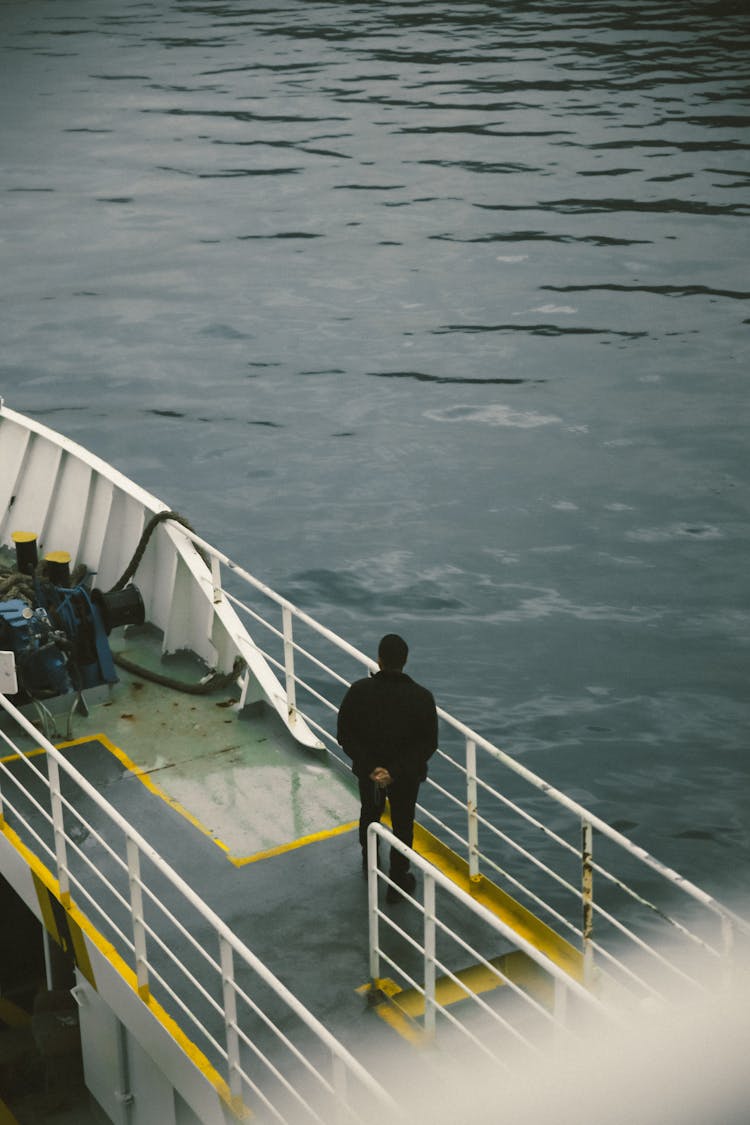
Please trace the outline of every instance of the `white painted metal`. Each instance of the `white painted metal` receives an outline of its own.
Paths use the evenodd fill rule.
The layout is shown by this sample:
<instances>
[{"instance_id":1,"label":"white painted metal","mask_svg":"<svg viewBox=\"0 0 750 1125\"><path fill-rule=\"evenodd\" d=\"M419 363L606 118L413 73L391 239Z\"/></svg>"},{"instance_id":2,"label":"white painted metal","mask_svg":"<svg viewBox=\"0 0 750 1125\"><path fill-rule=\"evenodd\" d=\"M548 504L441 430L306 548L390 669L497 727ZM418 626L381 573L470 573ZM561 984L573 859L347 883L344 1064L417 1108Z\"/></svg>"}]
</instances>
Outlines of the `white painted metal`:
<instances>
[{"instance_id":1,"label":"white painted metal","mask_svg":"<svg viewBox=\"0 0 750 1125\"><path fill-rule=\"evenodd\" d=\"M378 952L378 884L377 878L378 858L378 845L377 836L373 833L368 833L366 847L368 883L368 922L369 944L369 967L371 984L374 988L380 975Z\"/></svg>"},{"instance_id":2,"label":"white painted metal","mask_svg":"<svg viewBox=\"0 0 750 1125\"><path fill-rule=\"evenodd\" d=\"M584 822L617 848L623 857L657 876L664 885L674 887L721 923L750 932L748 924L718 901L553 786L449 713L437 708L444 728L458 736L464 744L468 764L462 765L441 749L437 752L441 762L460 775L453 791L428 777L427 792L436 792L446 801L468 809L466 836L439 816L424 802L418 806L420 817L464 856L472 876L484 874L514 887L564 931L568 931L583 949L583 934L580 921L583 898L583 861L579 842L573 843L488 783L484 775L491 768L501 767L513 774L550 803L550 816L569 815L572 828L579 833ZM175 526L175 535L184 535L209 556L217 556L223 567L292 619L297 628L291 644L298 659L311 659L317 670L328 668L329 662L312 653L315 643L322 641L356 662L359 674L377 669L377 662L328 629L194 533ZM494 837L570 897L575 909L569 915L497 863L473 838L480 824L487 829L487 838ZM577 885L511 835L498 829L487 797L538 832L542 841L578 858L579 870ZM671 934L678 933L711 958L718 950L675 916L639 893L630 882L601 865L592 863L592 871L631 900L651 913L653 921ZM309 688L295 664L298 712L336 758L342 760L334 735L337 701ZM592 917L608 925L639 951L646 951L661 967L670 963L656 951L657 938L645 939L594 901L592 889ZM228 599L277 641L283 637L280 657L265 648L261 650L268 664L283 671L290 627L281 631L254 608L228 594ZM604 947L591 930L587 970L593 975L592 949L601 953L609 968L615 968L622 977L650 992L650 985L631 971L621 956ZM484 815L471 816L474 806L473 777L483 796ZM350 683L336 671L329 676L332 688L341 696L340 685ZM296 636L302 626L311 632L314 641L303 647ZM471 755L482 752L482 767L471 767ZM298 700L302 691L309 703L303 707ZM675 967L676 975L690 980ZM464 790L463 800L455 794ZM497 819L505 821L502 811Z\"/></svg>"},{"instance_id":3,"label":"white painted metal","mask_svg":"<svg viewBox=\"0 0 750 1125\"><path fill-rule=\"evenodd\" d=\"M0 541L9 546L12 530L37 531L42 549L68 550L74 567L81 562L96 574L96 585L107 590L120 578L134 551L147 520L155 513L167 510L166 505L76 443L3 405L0 411ZM197 654L210 667L229 673L238 655L246 662L253 685L249 699L266 699L302 744L317 748L321 744L295 709L291 721L286 693L226 598L215 602L214 573L176 523L158 526L147 548L137 574L137 582L146 606L147 619L164 631L164 652L185 648ZM54 542L45 542L48 528L54 535Z\"/></svg>"},{"instance_id":4,"label":"white painted metal","mask_svg":"<svg viewBox=\"0 0 750 1125\"><path fill-rule=\"evenodd\" d=\"M425 962L424 979L424 998L425 1002L424 1023L424 1031L428 1038L433 1039L436 1033L436 1016L437 1012L436 993L436 896L435 880L430 870L424 870L423 902L424 906L424 934L423 938Z\"/></svg>"},{"instance_id":5,"label":"white painted metal","mask_svg":"<svg viewBox=\"0 0 750 1125\"><path fill-rule=\"evenodd\" d=\"M654 920L716 959L730 957L735 932L750 933L746 922L443 709L438 710L446 737L457 737L465 750L465 766L440 747L441 770L458 778L455 785L429 779L419 816L465 857L471 877L485 875L527 895L534 909L547 912L554 925L581 942L589 980L593 978L593 949L602 962L636 984L649 987L586 923L579 923L582 906L595 919L663 964L650 927L642 934L594 900L592 875L651 913ZM239 654L249 667L243 682L243 703L266 698L304 745L325 747L341 760L333 732L338 700L352 676L344 672L340 660L354 661L355 675L377 667L375 661L319 623L192 532L171 521L157 528L140 564L136 579L146 602L148 618L164 630L164 651L185 646L221 670L228 671ZM38 530L56 541L47 546L67 550L97 573L97 584L106 588L121 575L148 517L166 507L105 463L67 439L0 405L0 538L7 543L12 530ZM557 826L564 817L591 842L594 830L623 857L719 922L722 940L713 946L681 919L642 896L630 881L591 858L590 846L571 843ZM555 828L493 786L491 772L500 769L520 780L549 805ZM512 854L532 865L534 873L548 879L555 894L568 896L575 909L571 913L510 872L504 856ZM313 665L318 684L321 670L330 685L329 696L311 687L300 673L301 665ZM248 633L239 614L263 629L274 651L264 651ZM430 792L462 814L458 819L463 828L430 807ZM571 880L550 856L551 852L566 862L576 856L580 877ZM507 824L514 817L525 833L535 832L543 846L535 850ZM225 589L230 577L242 583L249 596L244 602ZM377 897L370 895L370 926L378 926ZM231 934L220 932L236 956L244 956ZM57 837L61 835L62 810L52 808ZM275 615L281 610L280 626L266 617L269 602ZM64 880L67 867L64 853L56 857ZM297 636L304 629L312 636L303 648ZM370 881L376 878L373 857L369 854ZM285 692L274 669L289 683ZM502 867L490 851L503 853ZM265 612L248 602L259 598ZM477 807L481 788L482 816Z\"/></svg>"},{"instance_id":6,"label":"white painted metal","mask_svg":"<svg viewBox=\"0 0 750 1125\"><path fill-rule=\"evenodd\" d=\"M233 956L232 948L221 935L219 939L222 985L224 1019L229 1080L229 1085L232 1095L238 1098L242 1097L242 1081L237 1023L237 998L235 988Z\"/></svg>"},{"instance_id":7,"label":"white painted metal","mask_svg":"<svg viewBox=\"0 0 750 1125\"><path fill-rule=\"evenodd\" d=\"M50 759L48 766L49 789L55 847L57 875L62 901L66 905L70 892L70 881L67 855L63 808L62 804L58 763L56 759Z\"/></svg>"},{"instance_id":8,"label":"white painted metal","mask_svg":"<svg viewBox=\"0 0 750 1125\"><path fill-rule=\"evenodd\" d=\"M84 1071L87 1086L114 1125L127 1125L128 1117L127 1107L122 1100L121 1049L119 1020L110 1009L79 974L74 994L78 1004Z\"/></svg>"},{"instance_id":9,"label":"white painted metal","mask_svg":"<svg viewBox=\"0 0 750 1125\"><path fill-rule=\"evenodd\" d=\"M140 992L143 996L148 988L148 964L146 948L146 931L144 923L143 904L140 864L140 854L137 842L129 836L126 841L127 864L130 893L130 908L132 923L134 956L137 985Z\"/></svg>"},{"instance_id":10,"label":"white painted metal","mask_svg":"<svg viewBox=\"0 0 750 1125\"><path fill-rule=\"evenodd\" d=\"M66 452L61 461L56 491L51 500L44 532L45 551L64 549L70 553L72 558L78 558L87 521L88 501L93 476L91 466Z\"/></svg>"},{"instance_id":11,"label":"white painted metal","mask_svg":"<svg viewBox=\"0 0 750 1125\"><path fill-rule=\"evenodd\" d=\"M593 830L590 821L583 819L581 829L582 865L582 931L583 953L583 979L586 986L590 988L593 984L594 953L593 942L593 907L594 901L593 872Z\"/></svg>"},{"instance_id":12,"label":"white painted metal","mask_svg":"<svg viewBox=\"0 0 750 1125\"><path fill-rule=\"evenodd\" d=\"M223 1033L240 1031L235 997L242 996L257 1011L251 1000L232 983L234 973L229 971L227 950L268 987L287 1012L312 1032L326 1050L331 1061L333 1083L320 1076L323 1088L335 1096L342 1072L348 1077L347 1102L355 1090L364 1089L389 1112L398 1113L391 1098L359 1063L198 896L193 890L33 725L5 696L0 695L0 705L21 731L32 738L46 753L50 783L47 791L51 811L39 807L54 827L56 848L51 863L62 893L74 901L92 900L92 893L69 868L68 849L75 846L64 826L63 803L72 810L73 802L64 802L60 795L60 771L95 805L108 823L120 830L126 843L126 860L121 858L121 865L127 869L131 890L129 903L100 871L100 882L127 908L135 938L132 942L115 927L131 957L131 969L137 973L139 957L149 975L140 974L139 982L158 981L189 1018L209 1056L213 1053L220 1057L227 1086L235 1085L238 1072L250 1088L252 1084L241 1066L233 1033L223 1046L166 980L153 961L156 955L170 954L155 926L145 923L141 893L146 893L184 936L191 937L187 928L142 881L140 873L140 858L145 857L185 903L211 931L221 952L222 964L217 963L192 939L193 945L221 979L223 1003L218 1006L195 974L172 955L172 961L187 984L193 985L220 1014ZM286 1035L264 1014L265 1023L274 1029L277 1042L289 1048L295 1061L305 1061ZM260 1054L270 1071L294 1089L270 1058ZM20 758L24 754L4 730L1 737ZM23 819L11 796L5 794L6 809ZM11 776L1 761L0 776ZM145 949L145 935L151 941L151 950ZM90 824L92 837L102 838Z\"/></svg>"},{"instance_id":13,"label":"white painted metal","mask_svg":"<svg viewBox=\"0 0 750 1125\"><path fill-rule=\"evenodd\" d=\"M291 610L285 606L282 610L284 645L285 684L287 694L288 708L290 719L296 714L296 693L294 663L293 622Z\"/></svg>"},{"instance_id":14,"label":"white painted metal","mask_svg":"<svg viewBox=\"0 0 750 1125\"><path fill-rule=\"evenodd\" d=\"M562 992L574 996L585 1012L611 1019L611 1012L590 992L514 930L402 842L380 823L372 823L368 829L368 841L380 839L382 847L393 847L408 859L411 868L422 874L424 887L422 903L410 896L405 896L407 902L423 916L423 945L380 910L371 912L370 953L372 987L377 987L381 958L394 968L405 982L422 994L425 1004L425 1030L434 1037L436 1030L435 1013L439 1012L471 1039L471 1017L457 1017L436 1001L435 994L435 972L438 967L467 993L468 1002L497 1025L509 1031L521 1042L524 1038L507 1019L491 1007L463 981L459 981L447 965L436 958L435 927L439 923L440 932L473 958L507 987L526 1007L551 1024L564 1028L566 1015ZM461 910L461 917L476 916L501 939L528 957L558 988L553 1009L549 1012L511 979L490 963L469 943L464 934L437 917L436 886ZM406 939L409 946L420 950L423 958L422 983L417 982L385 949L380 940L380 923ZM380 882L393 887L392 881L376 868L368 868L370 890Z\"/></svg>"},{"instance_id":15,"label":"white painted metal","mask_svg":"<svg viewBox=\"0 0 750 1125\"><path fill-rule=\"evenodd\" d=\"M473 739L468 738L466 742L466 782L467 804L467 837L470 878L475 879L479 876L479 865L478 806L476 751L476 745Z\"/></svg>"},{"instance_id":16,"label":"white painted metal","mask_svg":"<svg viewBox=\"0 0 750 1125\"><path fill-rule=\"evenodd\" d=\"M470 744L494 762L516 775L560 809L567 811L578 825L584 820L634 860L643 865L729 925L743 927L743 921L709 895L538 776L462 722L440 708L437 712L445 725L459 735L467 748ZM290 647L298 657L312 660L317 669L328 669L328 664L300 644L291 631L291 622L304 627L367 670L376 670L377 662L315 620L199 536L175 523L164 529L175 541L184 538L283 611L281 631L257 611L230 595L226 598L283 644L279 660L253 642L254 651L270 671L273 666L286 675ZM298 705L289 716L286 695L282 693L283 705L276 696L277 709L285 714L291 730L298 736L303 723L312 739L314 730L333 755L340 758L331 728L338 704L308 687L295 665L294 682L316 704L321 703L330 720L323 722ZM481 853L468 832L464 838L425 806L420 806L420 813L455 844L464 849L472 875L497 872L518 887L524 887L486 855ZM566 888L582 904L581 880L577 889L553 869L506 834L500 833L489 816L477 815L475 823L484 825L557 884ZM484 794L492 796L562 849L577 852L576 848L518 805L493 789L479 774L478 782ZM665 915L658 905L649 902L615 874L596 864L596 872L663 920ZM582 930L532 890L527 890L533 904L549 912L554 920L582 939ZM455 768L464 778L466 809L472 808L472 773L456 763L450 756L439 750L440 759ZM671 916L665 922L710 952L711 947ZM639 948L654 949L615 918L613 926ZM453 794L430 779L427 784L452 801ZM330 676L334 688L349 681L334 671ZM607 952L608 964L617 964L628 977L627 966ZM593 903L595 915L608 922L612 916ZM593 948L601 948L592 938Z\"/></svg>"},{"instance_id":17,"label":"white painted metal","mask_svg":"<svg viewBox=\"0 0 750 1125\"><path fill-rule=\"evenodd\" d=\"M0 651L0 693L10 695L15 695L18 691L14 653L9 651Z\"/></svg>"}]
</instances>

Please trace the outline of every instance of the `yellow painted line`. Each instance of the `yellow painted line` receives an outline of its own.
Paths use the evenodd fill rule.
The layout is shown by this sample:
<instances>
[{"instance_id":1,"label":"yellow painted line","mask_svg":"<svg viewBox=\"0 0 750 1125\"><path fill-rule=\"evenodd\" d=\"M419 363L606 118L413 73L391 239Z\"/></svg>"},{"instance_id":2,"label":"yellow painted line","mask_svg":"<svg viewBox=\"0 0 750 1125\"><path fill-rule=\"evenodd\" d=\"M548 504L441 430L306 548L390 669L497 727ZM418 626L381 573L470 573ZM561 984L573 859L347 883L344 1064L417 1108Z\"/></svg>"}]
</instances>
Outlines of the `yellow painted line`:
<instances>
[{"instance_id":1,"label":"yellow painted line","mask_svg":"<svg viewBox=\"0 0 750 1125\"><path fill-rule=\"evenodd\" d=\"M0 997L0 1023L4 1023L6 1027L15 1028L27 1026L31 1023L31 1015L12 1001L6 998Z\"/></svg>"},{"instance_id":2,"label":"yellow painted line","mask_svg":"<svg viewBox=\"0 0 750 1125\"><path fill-rule=\"evenodd\" d=\"M106 736L101 732L57 745L59 750L97 740L108 751L154 795L161 799L220 848L231 863L238 868L278 855L351 831L359 822L354 821L296 839L245 857L234 857L227 846L197 818L153 781L148 772L143 770ZM31 753L44 753L41 749Z\"/></svg>"},{"instance_id":3,"label":"yellow painted line","mask_svg":"<svg viewBox=\"0 0 750 1125\"><path fill-rule=\"evenodd\" d=\"M30 751L25 752L22 754L16 753L0 758L0 762L4 764L20 760L22 756L28 758L44 754L47 751L43 748L37 748Z\"/></svg>"},{"instance_id":4,"label":"yellow painted line","mask_svg":"<svg viewBox=\"0 0 750 1125\"><path fill-rule=\"evenodd\" d=\"M36 873L32 870L32 877L45 926L53 939L65 951L73 954L77 967L90 984L96 989L96 982L81 928L74 920L70 912L66 911L57 897L53 897L51 889L41 881Z\"/></svg>"},{"instance_id":5,"label":"yellow painted line","mask_svg":"<svg viewBox=\"0 0 750 1125\"><path fill-rule=\"evenodd\" d=\"M176 1022L151 995L141 997L142 1001L152 1014L171 1036L199 1071L214 1088L223 1102L229 1106L238 1118L245 1119L251 1116L250 1110L238 1101L232 1094L226 1082L201 1051L185 1034ZM135 992L139 994L136 975L114 947L93 925L71 900L65 909L72 921ZM58 882L54 876L8 825L4 824L0 830L29 866L33 876L61 903L62 899Z\"/></svg>"},{"instance_id":6,"label":"yellow painted line","mask_svg":"<svg viewBox=\"0 0 750 1125\"><path fill-rule=\"evenodd\" d=\"M435 983L435 997L437 1002L445 1008L469 998L473 995L481 995L504 985L505 981L494 974L484 965L475 965L455 973L456 981L449 977L439 977ZM410 989L393 997L393 1002L403 1011L413 1019L423 1017L425 1008L424 996L417 989ZM490 964L502 970L503 957L499 956L490 960Z\"/></svg>"},{"instance_id":7,"label":"yellow painted line","mask_svg":"<svg viewBox=\"0 0 750 1125\"><path fill-rule=\"evenodd\" d=\"M202 833L229 856L229 848L217 837L199 820L182 805L153 781L148 771L144 770L135 763L122 749L117 746L103 733L97 733L71 741L59 744L57 748L63 749L93 741L98 741L109 752L153 794L162 800Z\"/></svg>"},{"instance_id":8,"label":"yellow painted line","mask_svg":"<svg viewBox=\"0 0 750 1125\"><path fill-rule=\"evenodd\" d=\"M583 974L583 960L582 953L553 930L529 910L484 876L471 879L467 862L460 857L419 824L414 825L414 848L476 901L484 906L577 981L581 982Z\"/></svg>"},{"instance_id":9,"label":"yellow painted line","mask_svg":"<svg viewBox=\"0 0 750 1125\"><path fill-rule=\"evenodd\" d=\"M358 821L353 821L333 828L308 835L282 845L256 853L252 856L240 858L228 857L235 866L239 867L278 855L283 854L302 847L349 832L358 826Z\"/></svg>"},{"instance_id":10,"label":"yellow painted line","mask_svg":"<svg viewBox=\"0 0 750 1125\"><path fill-rule=\"evenodd\" d=\"M0 1096L0 1125L19 1125L18 1120Z\"/></svg>"},{"instance_id":11,"label":"yellow painted line","mask_svg":"<svg viewBox=\"0 0 750 1125\"><path fill-rule=\"evenodd\" d=\"M453 882L576 980L582 981L583 961L581 952L564 939L515 899L485 877L471 878L468 863L422 826L414 823L414 848ZM424 998L418 989L401 990L392 980L384 979L375 983L386 999L375 1005L376 1014L408 1042L418 1045L425 1040L418 1021L424 1014ZM507 977L534 995L539 1002L551 1006L555 988L549 976L522 951L513 951L488 961ZM455 973L458 983L450 977L441 977L436 982L436 1001L444 1007L502 986L505 982L484 965L475 965ZM369 983L356 990L366 995L371 987ZM390 823L386 813L382 822Z\"/></svg>"},{"instance_id":12,"label":"yellow painted line","mask_svg":"<svg viewBox=\"0 0 750 1125\"><path fill-rule=\"evenodd\" d=\"M488 960L504 976L499 976L483 964L471 966L455 973L456 980L446 976L438 978L435 983L435 1000L443 1008L504 986L507 982L503 977L524 988L541 1003L551 1009L554 999L554 986L549 977L522 952L515 951ZM395 982L387 978L376 981L376 986L385 998L373 1006L376 1014L405 1040L415 1046L422 1046L426 1039L420 1022L425 1012L425 997L417 988L401 990ZM366 996L371 987L369 983L355 990Z\"/></svg>"},{"instance_id":13,"label":"yellow painted line","mask_svg":"<svg viewBox=\"0 0 750 1125\"><path fill-rule=\"evenodd\" d=\"M375 982L377 989L387 998L374 1006L375 1011L379 1018L394 1030L402 1038L414 1046L421 1046L424 1042L425 1038L423 1030L409 1015L406 1011L394 1005L393 998L399 994L400 990L395 982L387 978L382 978ZM365 995L371 991L370 982L355 989L358 994Z\"/></svg>"}]
</instances>

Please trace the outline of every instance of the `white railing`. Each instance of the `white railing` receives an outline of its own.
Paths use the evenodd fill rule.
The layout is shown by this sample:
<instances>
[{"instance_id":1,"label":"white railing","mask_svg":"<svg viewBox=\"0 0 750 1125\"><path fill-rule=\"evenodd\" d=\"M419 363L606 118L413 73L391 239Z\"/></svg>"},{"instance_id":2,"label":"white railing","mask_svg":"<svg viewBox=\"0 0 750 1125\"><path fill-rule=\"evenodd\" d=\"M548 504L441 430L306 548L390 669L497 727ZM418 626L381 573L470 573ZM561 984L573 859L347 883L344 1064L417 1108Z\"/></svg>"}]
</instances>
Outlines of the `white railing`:
<instances>
[{"instance_id":1,"label":"white railing","mask_svg":"<svg viewBox=\"0 0 750 1125\"><path fill-rule=\"evenodd\" d=\"M715 986L730 979L733 953L740 938L750 938L750 924L455 717L439 708L442 725L441 746L430 765L430 773L418 811L420 822L465 861L470 879L478 882L483 876L498 884L580 950L583 981L589 986L605 972L642 996L661 991L670 973L676 985ZM225 587L222 591L246 623L259 650L286 686L292 719L298 713L314 731L333 758L349 767L335 740L336 712L350 680L377 669L376 662L190 531L179 530L210 556L218 590L223 566ZM269 619L269 607L278 617Z\"/></svg>"},{"instance_id":2,"label":"white railing","mask_svg":"<svg viewBox=\"0 0 750 1125\"><path fill-rule=\"evenodd\" d=\"M371 995L377 999L382 993L382 962L386 963L412 995L421 998L423 1039L431 1043L437 1042L439 1028L451 1034L451 1050L455 1052L457 1035L462 1036L473 1048L504 1068L511 1068L514 1057L507 1048L520 1046L537 1052L549 1044L549 1039L589 1029L591 1017L612 1017L598 1000L572 977L381 825L373 823L368 829L367 849L370 981ZM421 900L402 891L378 865L377 840L405 855L412 871L420 872L423 884ZM400 912L384 912L379 905L380 884L395 889L395 897L404 901L419 918L415 927ZM530 970L512 972L513 957L503 960L489 953L506 944L514 954L523 954L536 972L536 982L530 987ZM462 974L449 966L469 957L471 972ZM447 984L451 1003L441 1003L438 996L440 983ZM481 969L476 988L470 984L475 969Z\"/></svg>"},{"instance_id":3,"label":"white railing","mask_svg":"<svg viewBox=\"0 0 750 1125\"><path fill-rule=\"evenodd\" d=\"M0 753L0 827L8 831L54 875L64 907L75 904L116 952L144 1003L155 1003L177 1022L217 1075L219 1092L236 1108L246 1104L260 1120L331 1122L345 1111L346 1121L358 1120L364 1093L380 1113L398 1114L392 1099L359 1063L165 861L4 695L0 695L0 705L22 733L12 737L0 726L0 738L10 753Z\"/></svg>"}]
</instances>

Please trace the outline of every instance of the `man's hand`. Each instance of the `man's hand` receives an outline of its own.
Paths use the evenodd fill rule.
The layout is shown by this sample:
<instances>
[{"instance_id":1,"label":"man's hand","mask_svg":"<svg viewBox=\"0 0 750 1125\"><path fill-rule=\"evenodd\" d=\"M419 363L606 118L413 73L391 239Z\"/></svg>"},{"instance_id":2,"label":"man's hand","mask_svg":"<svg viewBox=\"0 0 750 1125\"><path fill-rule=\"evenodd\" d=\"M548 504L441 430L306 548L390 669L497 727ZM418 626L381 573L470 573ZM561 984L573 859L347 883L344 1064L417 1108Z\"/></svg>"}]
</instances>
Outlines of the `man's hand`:
<instances>
[{"instance_id":1,"label":"man's hand","mask_svg":"<svg viewBox=\"0 0 750 1125\"><path fill-rule=\"evenodd\" d=\"M383 767L376 767L369 775L370 779L377 783L382 789L388 786L392 783L393 779L388 770Z\"/></svg>"}]
</instances>

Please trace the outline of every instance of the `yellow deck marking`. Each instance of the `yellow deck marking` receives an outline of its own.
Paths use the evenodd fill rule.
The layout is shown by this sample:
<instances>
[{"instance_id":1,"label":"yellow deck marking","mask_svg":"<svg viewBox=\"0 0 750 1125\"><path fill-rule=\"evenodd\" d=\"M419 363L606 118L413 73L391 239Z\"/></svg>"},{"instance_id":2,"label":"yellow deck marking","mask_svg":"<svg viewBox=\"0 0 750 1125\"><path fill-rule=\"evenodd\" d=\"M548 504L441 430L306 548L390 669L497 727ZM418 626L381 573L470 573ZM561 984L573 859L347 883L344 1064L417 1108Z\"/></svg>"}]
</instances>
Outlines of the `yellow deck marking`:
<instances>
[{"instance_id":1,"label":"yellow deck marking","mask_svg":"<svg viewBox=\"0 0 750 1125\"><path fill-rule=\"evenodd\" d=\"M474 996L485 994L507 984L507 978L526 990L540 1003L551 1009L554 999L554 987L550 978L521 951L515 951L489 959L488 963L499 971L500 976L485 965L474 965L453 974L457 980L445 975L435 981L435 997L437 1004L445 1008ZM425 1012L425 997L418 988L401 990L395 982L387 978L376 981L376 986L385 998L373 1006L377 1015L403 1038L417 1047L426 1041L420 1022ZM366 996L371 987L369 983L355 990Z\"/></svg>"},{"instance_id":2,"label":"yellow deck marking","mask_svg":"<svg viewBox=\"0 0 750 1125\"><path fill-rule=\"evenodd\" d=\"M36 748L36 749L23 753L23 755L16 753L0 758L0 762L4 763L8 763L19 760L22 756L28 758L44 754L46 750L42 748Z\"/></svg>"},{"instance_id":3,"label":"yellow deck marking","mask_svg":"<svg viewBox=\"0 0 750 1125\"><path fill-rule=\"evenodd\" d=\"M241 867L315 843L350 831L358 825L357 821L348 822L330 829L307 835L246 857L237 857L232 855L227 845L179 802L168 794L157 784L153 781L148 772L142 769L122 750L117 746L103 733L93 733L88 736L57 744L57 749L61 750L91 742L98 742L110 753L154 795L161 799L223 851L227 859L236 867ZM47 753L43 747L24 753L25 758ZM20 755L14 754L0 760L6 762L18 760ZM384 823L391 824L386 815Z\"/></svg>"},{"instance_id":4,"label":"yellow deck marking","mask_svg":"<svg viewBox=\"0 0 750 1125\"><path fill-rule=\"evenodd\" d=\"M232 1109L234 1115L243 1120L252 1116L251 1111L232 1094L227 1083L195 1044L190 1040L177 1023L150 994L140 998L154 1017L165 1029L215 1090L223 1102ZM69 920L85 935L138 996L137 976L114 947L96 928L71 900L64 908ZM62 897L57 879L7 824L1 824L0 831L17 851L28 865L35 880L62 905ZM47 902L48 916L53 917L51 905ZM40 895L40 902L43 912L42 899L46 896ZM0 1125L5 1125L1 1116Z\"/></svg>"},{"instance_id":5,"label":"yellow deck marking","mask_svg":"<svg viewBox=\"0 0 750 1125\"><path fill-rule=\"evenodd\" d=\"M474 879L469 876L469 864L422 826L414 823L414 848L453 882L576 980L582 981L583 959L579 951L508 894L484 876ZM401 990L395 982L386 978L374 982L385 998L374 1006L378 1016L406 1040L417 1046L424 1041L424 1034L418 1021L424 1014L424 997L418 989ZM518 950L488 960L489 964L534 996L537 1001L549 1007L553 1004L554 986L552 979L524 953ZM502 986L506 982L481 963L456 972L457 983L450 977L441 977L436 982L436 1001L444 1007ZM355 990L366 996L371 987L369 983ZM382 821L389 824L387 813Z\"/></svg>"},{"instance_id":6,"label":"yellow deck marking","mask_svg":"<svg viewBox=\"0 0 750 1125\"><path fill-rule=\"evenodd\" d=\"M229 856L230 861L237 867L243 866L278 855L283 854L301 847L343 834L352 830L358 826L358 821L352 821L339 826L302 837L288 843L256 853L250 857L237 858Z\"/></svg>"},{"instance_id":7,"label":"yellow deck marking","mask_svg":"<svg viewBox=\"0 0 750 1125\"><path fill-rule=\"evenodd\" d=\"M424 1041L424 1033L420 1026L403 1010L390 1001L400 993L399 985L387 978L382 978L375 981L376 988L384 995L385 999L374 1006L374 1010L380 1018L408 1042L415 1046L420 1046ZM371 991L371 985L368 983L359 987L355 991L361 995L365 996Z\"/></svg>"},{"instance_id":8,"label":"yellow deck marking","mask_svg":"<svg viewBox=\"0 0 750 1125\"><path fill-rule=\"evenodd\" d=\"M82 745L88 742L97 741L110 753L154 795L158 797L207 837L229 856L229 848L179 802L173 798L156 783L152 779L148 771L143 770L121 749L117 746L103 733L96 733L86 737L59 744L57 748L61 750L77 745Z\"/></svg>"},{"instance_id":9,"label":"yellow deck marking","mask_svg":"<svg viewBox=\"0 0 750 1125\"><path fill-rule=\"evenodd\" d=\"M59 899L45 882L40 879L38 874L32 870L32 876L45 927L54 941L65 951L73 954L78 969L95 990L96 983L82 931L70 912L65 910Z\"/></svg>"},{"instance_id":10,"label":"yellow deck marking","mask_svg":"<svg viewBox=\"0 0 750 1125\"><path fill-rule=\"evenodd\" d=\"M244 866L351 830L358 822L352 822L313 834L308 835L247 857L236 857L231 854L228 847L199 820L153 781L147 771L142 770L118 747L102 733L59 745L60 749L94 740L100 741L103 746L118 759L125 768L140 780L151 793L163 800L221 849L232 864L237 867Z\"/></svg>"},{"instance_id":11,"label":"yellow deck marking","mask_svg":"<svg viewBox=\"0 0 750 1125\"><path fill-rule=\"evenodd\" d=\"M559 935L531 912L483 875L475 880L470 878L468 864L460 857L419 824L414 825L414 849L445 874L454 883L485 907L576 980L581 982L583 974L583 958L581 952Z\"/></svg>"},{"instance_id":12,"label":"yellow deck marking","mask_svg":"<svg viewBox=\"0 0 750 1125\"><path fill-rule=\"evenodd\" d=\"M19 1125L18 1121L1 1097L0 1098L0 1125Z\"/></svg>"},{"instance_id":13,"label":"yellow deck marking","mask_svg":"<svg viewBox=\"0 0 750 1125\"><path fill-rule=\"evenodd\" d=\"M7 1027L14 1028L28 1026L31 1021L31 1016L27 1012L12 1001L6 998L0 997L0 1022Z\"/></svg>"}]
</instances>

